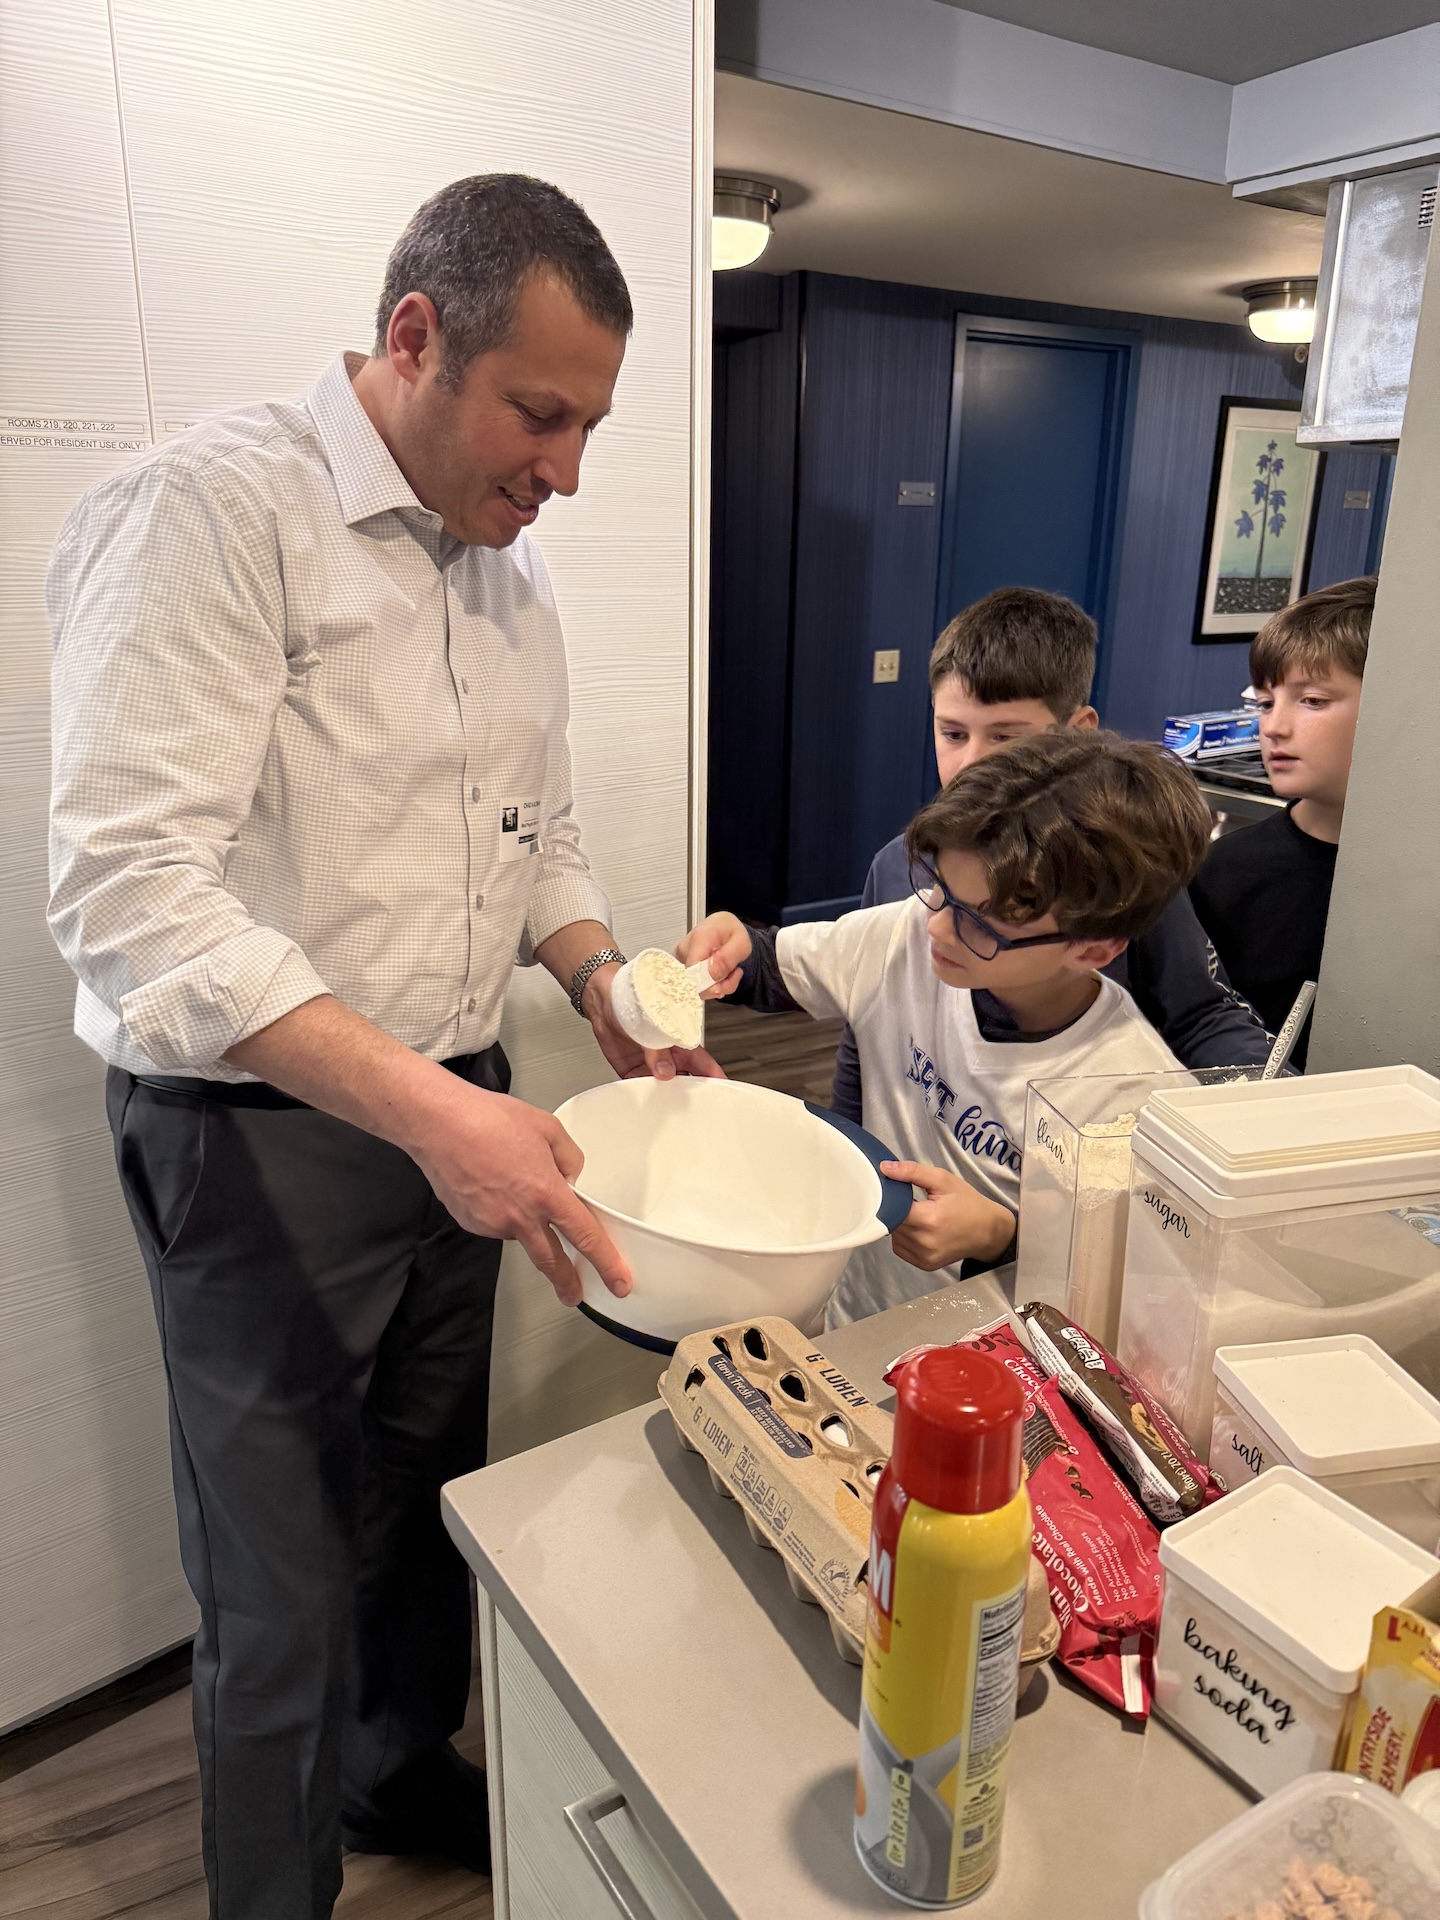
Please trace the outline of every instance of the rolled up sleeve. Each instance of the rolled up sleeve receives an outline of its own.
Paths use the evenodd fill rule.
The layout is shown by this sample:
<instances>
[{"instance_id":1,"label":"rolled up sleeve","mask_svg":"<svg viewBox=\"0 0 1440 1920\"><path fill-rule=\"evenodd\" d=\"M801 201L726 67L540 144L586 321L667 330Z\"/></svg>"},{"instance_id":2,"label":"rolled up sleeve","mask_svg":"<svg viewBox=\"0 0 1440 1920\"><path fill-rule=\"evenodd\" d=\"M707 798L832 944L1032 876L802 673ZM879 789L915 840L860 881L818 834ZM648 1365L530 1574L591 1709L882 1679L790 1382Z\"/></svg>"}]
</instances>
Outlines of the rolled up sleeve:
<instances>
[{"instance_id":1,"label":"rolled up sleeve","mask_svg":"<svg viewBox=\"0 0 1440 1920\"><path fill-rule=\"evenodd\" d=\"M233 1045L328 988L296 944L280 931L259 924L226 885L226 862L251 809L290 672L284 645L283 587L272 528L225 479L155 466L126 475L83 501L63 531L46 588L54 640L50 930L85 988L118 1018L137 1047L162 1070L205 1069Z\"/></svg>"}]
</instances>

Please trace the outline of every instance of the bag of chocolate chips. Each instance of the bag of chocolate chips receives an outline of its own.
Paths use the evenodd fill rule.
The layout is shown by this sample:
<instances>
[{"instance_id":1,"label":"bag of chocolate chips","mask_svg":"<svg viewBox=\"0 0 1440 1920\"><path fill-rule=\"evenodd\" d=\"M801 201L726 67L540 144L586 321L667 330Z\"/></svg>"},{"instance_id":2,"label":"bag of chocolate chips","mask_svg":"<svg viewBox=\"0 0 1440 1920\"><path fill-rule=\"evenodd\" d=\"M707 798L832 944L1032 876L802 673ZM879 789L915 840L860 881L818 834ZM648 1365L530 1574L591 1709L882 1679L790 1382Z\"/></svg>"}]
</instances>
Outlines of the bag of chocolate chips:
<instances>
[{"instance_id":1,"label":"bag of chocolate chips","mask_svg":"<svg viewBox=\"0 0 1440 1920\"><path fill-rule=\"evenodd\" d=\"M1078 1414L1036 1362L1008 1320L1000 1319L954 1343L991 1354L1017 1377L1024 1393L1026 1415L1022 1441L1033 1518L1032 1551L1043 1567L1060 1632L1057 1660L1081 1683L1115 1707L1142 1718L1149 1711L1153 1689L1153 1661L1161 1598L1158 1531L1123 1483ZM925 1348L920 1346L894 1360L884 1376L892 1385L900 1367Z\"/></svg>"},{"instance_id":2,"label":"bag of chocolate chips","mask_svg":"<svg viewBox=\"0 0 1440 1920\"><path fill-rule=\"evenodd\" d=\"M1160 1403L1092 1337L1052 1305L1033 1303L1017 1309L1038 1362L1083 1416L1156 1524L1164 1527L1189 1516L1227 1492L1224 1482L1193 1453L1180 1430Z\"/></svg>"}]
</instances>

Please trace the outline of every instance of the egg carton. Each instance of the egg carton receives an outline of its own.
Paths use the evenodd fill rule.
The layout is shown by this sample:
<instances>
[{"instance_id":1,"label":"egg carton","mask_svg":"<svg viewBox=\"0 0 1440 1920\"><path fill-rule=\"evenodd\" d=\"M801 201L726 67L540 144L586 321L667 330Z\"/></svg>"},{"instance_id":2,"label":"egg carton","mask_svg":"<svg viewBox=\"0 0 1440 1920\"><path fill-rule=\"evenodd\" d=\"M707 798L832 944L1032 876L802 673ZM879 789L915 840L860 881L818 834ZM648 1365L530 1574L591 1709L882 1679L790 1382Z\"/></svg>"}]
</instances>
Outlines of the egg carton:
<instances>
[{"instance_id":1,"label":"egg carton","mask_svg":"<svg viewBox=\"0 0 1440 1920\"><path fill-rule=\"evenodd\" d=\"M682 1339L659 1384L683 1447L702 1456L717 1493L738 1502L753 1542L780 1554L793 1593L825 1611L837 1652L854 1664L862 1663L868 1598L867 1567L874 1490L892 1449L894 1418L867 1398L805 1334L783 1319L763 1316ZM1022 1647L1021 1691L1036 1668L1052 1656L1059 1639L1042 1569L1031 1556Z\"/></svg>"}]
</instances>

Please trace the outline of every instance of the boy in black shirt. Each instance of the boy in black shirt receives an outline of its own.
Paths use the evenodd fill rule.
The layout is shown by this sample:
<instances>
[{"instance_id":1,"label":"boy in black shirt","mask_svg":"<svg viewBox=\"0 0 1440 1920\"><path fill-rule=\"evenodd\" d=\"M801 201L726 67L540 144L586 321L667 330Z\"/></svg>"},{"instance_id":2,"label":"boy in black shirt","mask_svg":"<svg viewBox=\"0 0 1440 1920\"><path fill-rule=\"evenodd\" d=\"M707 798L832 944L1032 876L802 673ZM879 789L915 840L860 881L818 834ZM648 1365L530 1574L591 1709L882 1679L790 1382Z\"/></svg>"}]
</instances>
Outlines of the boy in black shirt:
<instances>
[{"instance_id":1,"label":"boy in black shirt","mask_svg":"<svg viewBox=\"0 0 1440 1920\"><path fill-rule=\"evenodd\" d=\"M1269 619L1251 646L1250 671L1261 705L1261 751L1272 788L1290 805L1262 823L1218 840L1190 890L1196 911L1231 979L1273 1031L1283 1023L1304 981L1318 979L1377 583L1372 577L1342 582L1303 597ZM1291 1058L1303 1071L1310 1032L1308 1022Z\"/></svg>"}]
</instances>

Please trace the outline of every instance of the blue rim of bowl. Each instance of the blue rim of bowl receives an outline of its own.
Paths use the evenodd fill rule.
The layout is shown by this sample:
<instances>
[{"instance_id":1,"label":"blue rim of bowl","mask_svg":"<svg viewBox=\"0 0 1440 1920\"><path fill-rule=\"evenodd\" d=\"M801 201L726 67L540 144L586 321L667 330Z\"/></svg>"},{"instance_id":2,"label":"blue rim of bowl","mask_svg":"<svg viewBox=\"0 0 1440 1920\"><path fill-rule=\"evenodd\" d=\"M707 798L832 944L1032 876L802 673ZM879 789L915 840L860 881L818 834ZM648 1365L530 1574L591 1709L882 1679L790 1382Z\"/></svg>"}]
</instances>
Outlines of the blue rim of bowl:
<instances>
[{"instance_id":1,"label":"blue rim of bowl","mask_svg":"<svg viewBox=\"0 0 1440 1920\"><path fill-rule=\"evenodd\" d=\"M579 1312L610 1334L646 1351L668 1358L674 1356L677 1342L651 1335L613 1320L594 1309L587 1303L582 1301L577 1304Z\"/></svg>"}]
</instances>

